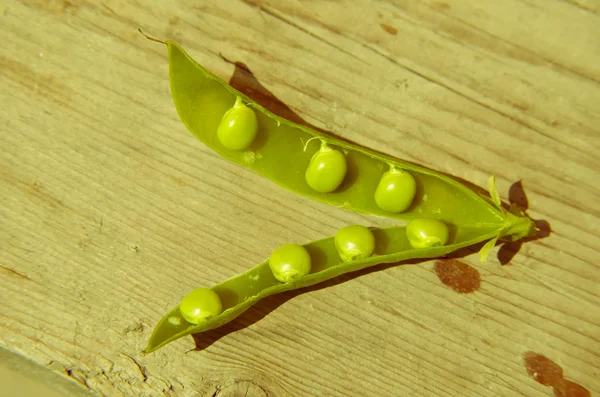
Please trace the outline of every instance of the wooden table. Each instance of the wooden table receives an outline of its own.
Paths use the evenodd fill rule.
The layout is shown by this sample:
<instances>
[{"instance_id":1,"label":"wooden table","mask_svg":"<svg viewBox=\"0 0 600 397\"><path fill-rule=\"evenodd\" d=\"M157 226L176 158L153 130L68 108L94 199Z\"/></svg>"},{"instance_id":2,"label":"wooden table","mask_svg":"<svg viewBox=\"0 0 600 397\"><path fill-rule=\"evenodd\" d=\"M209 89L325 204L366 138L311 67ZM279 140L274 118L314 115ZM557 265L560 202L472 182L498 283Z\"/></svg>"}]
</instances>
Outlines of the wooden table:
<instances>
[{"instance_id":1,"label":"wooden table","mask_svg":"<svg viewBox=\"0 0 600 397\"><path fill-rule=\"evenodd\" d=\"M138 1L24 0L3 2L1 12L0 269L0 345L71 379L100 396L553 396L553 385L560 395L600 394L600 206L600 2L596 0L416 1ZM157 321L191 289L216 284L263 261L277 245L320 239L353 222L377 227L390 222L333 208L296 195L218 156L189 133L179 119L170 96L166 47L143 38L137 27L157 37L177 41L203 66L257 97L276 110L356 143L451 174L484 187L488 177L496 173L502 199L524 206L543 229L532 241L495 248L488 262L480 264L474 249L455 256L454 261L420 261L347 275L316 288L269 297L223 328L198 336L181 339L149 355L141 354ZM548 379L551 368L564 371L553 384Z\"/></svg>"}]
</instances>

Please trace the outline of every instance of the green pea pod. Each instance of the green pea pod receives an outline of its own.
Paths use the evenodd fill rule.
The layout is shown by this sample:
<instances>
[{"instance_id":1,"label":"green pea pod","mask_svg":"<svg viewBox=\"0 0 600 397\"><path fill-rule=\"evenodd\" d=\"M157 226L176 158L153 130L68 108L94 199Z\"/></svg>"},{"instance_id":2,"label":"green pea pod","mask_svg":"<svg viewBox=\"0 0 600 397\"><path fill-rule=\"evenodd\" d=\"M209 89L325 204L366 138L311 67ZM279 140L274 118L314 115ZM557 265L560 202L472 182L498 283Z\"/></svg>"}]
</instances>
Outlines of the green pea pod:
<instances>
[{"instance_id":1,"label":"green pea pod","mask_svg":"<svg viewBox=\"0 0 600 397\"><path fill-rule=\"evenodd\" d=\"M222 300L223 312L195 326L184 320L177 305L157 325L151 337L146 351L151 352L171 341L183 336L216 328L232 320L262 298L276 293L308 286L330 279L339 275L382 263L392 263L409 259L438 257L468 246L490 240L479 254L483 262L498 239L517 240L536 232L533 222L516 208L507 211L502 207L496 190L494 177L490 178L489 187L492 199L479 194L445 175L356 145L341 141L273 114L198 64L178 45L170 41L161 42L168 46L172 96L179 116L188 129L205 144L223 157L250 169L295 193L338 207L354 211L405 221L432 218L450 227L441 245L411 247L404 226L373 230L376 247L374 255L349 261L341 259L333 237L305 244L312 261L310 273L283 283L274 277L267 260L243 274L212 287ZM328 156L319 156L332 150L336 153L336 163L326 163ZM406 190L393 184L409 181ZM240 120L251 119L247 131ZM412 178L397 178L404 172L410 173ZM252 109L257 117L248 117L248 109ZM237 117L235 109L243 109L244 113ZM231 145L227 142L243 142L243 145ZM340 160L338 152L342 153L346 161ZM402 200L397 206L394 200Z\"/></svg>"},{"instance_id":2,"label":"green pea pod","mask_svg":"<svg viewBox=\"0 0 600 397\"><path fill-rule=\"evenodd\" d=\"M198 64L178 45L170 41L166 41L169 53L171 90L175 106L182 121L191 132L205 144L223 157L252 170L295 193L341 208L353 211L406 221L430 216L449 224L484 227L497 226L500 235L517 234L519 239L532 232L532 223L528 218L514 217L493 202L446 175L348 143L337 140L312 129L294 123L270 112ZM235 104L239 97L255 111L258 122L258 132L255 141L244 151L226 149L220 142L216 133L223 117ZM320 151L323 143L344 152L348 165L345 179L336 191L323 193L313 189L305 180L305 172L314 154ZM416 181L416 194L411 206L405 212L397 213L385 211L377 205L374 194L382 177L391 169L409 171ZM507 222L513 225L507 229Z\"/></svg>"},{"instance_id":3,"label":"green pea pod","mask_svg":"<svg viewBox=\"0 0 600 397\"><path fill-rule=\"evenodd\" d=\"M188 323L182 316L178 305L170 310L160 321L153 331L145 352L149 353L181 337L217 328L233 320L261 299L274 294L310 286L336 277L342 274L359 270L382 263L393 263L410 259L439 257L459 249L493 238L498 233L494 227L483 228L479 227L471 228L465 227L458 229L453 237L453 244L426 249L415 249L411 247L404 226L371 229L376 241L375 254L367 258L351 261L345 261L340 257L333 237L307 243L303 245L313 259L311 273L303 277L287 283L279 282L272 273L267 260L242 274L238 275L211 288L221 299L223 311L219 314L198 325Z\"/></svg>"}]
</instances>

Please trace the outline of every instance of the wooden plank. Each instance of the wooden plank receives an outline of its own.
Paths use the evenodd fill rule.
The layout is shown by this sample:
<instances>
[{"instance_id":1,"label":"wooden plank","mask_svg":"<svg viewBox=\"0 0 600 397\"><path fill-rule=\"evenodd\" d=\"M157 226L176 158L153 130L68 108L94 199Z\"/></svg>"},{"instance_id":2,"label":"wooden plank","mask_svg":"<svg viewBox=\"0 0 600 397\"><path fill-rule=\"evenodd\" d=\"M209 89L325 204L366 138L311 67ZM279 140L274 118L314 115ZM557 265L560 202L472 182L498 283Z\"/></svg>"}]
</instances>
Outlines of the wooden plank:
<instances>
[{"instance_id":1,"label":"wooden plank","mask_svg":"<svg viewBox=\"0 0 600 397\"><path fill-rule=\"evenodd\" d=\"M0 71L2 118L0 170L0 345L74 380L98 395L246 396L348 396L371 395L476 396L553 395L551 387L537 383L529 374L531 353L542 354L564 370L564 380L552 386L562 391L571 380L593 393L600 393L600 312L598 228L600 122L599 105L600 18L596 1L406 2L313 1L309 2L235 1L134 3L108 0L102 2L25 0L1 5ZM350 223L385 225L388 221L338 210L298 197L257 176L216 156L193 137L180 122L170 98L166 49L141 37L138 26L156 36L177 40L200 63L227 80L235 70L231 62L243 62L262 86L246 78L239 81L262 93L267 89L305 121L363 145L440 170L483 186L488 176L496 172L502 197L527 205L531 216L550 225L549 237L494 250L495 256L481 266L474 254L457 258L478 272L480 287L471 293L458 293L442 283L461 269L431 261L374 268L303 291L267 298L233 323L199 337L196 352L191 338L184 338L146 356L141 353L156 321L190 289L215 284L260 262L278 245L321 238ZM522 180L524 199L515 182Z\"/></svg>"}]
</instances>

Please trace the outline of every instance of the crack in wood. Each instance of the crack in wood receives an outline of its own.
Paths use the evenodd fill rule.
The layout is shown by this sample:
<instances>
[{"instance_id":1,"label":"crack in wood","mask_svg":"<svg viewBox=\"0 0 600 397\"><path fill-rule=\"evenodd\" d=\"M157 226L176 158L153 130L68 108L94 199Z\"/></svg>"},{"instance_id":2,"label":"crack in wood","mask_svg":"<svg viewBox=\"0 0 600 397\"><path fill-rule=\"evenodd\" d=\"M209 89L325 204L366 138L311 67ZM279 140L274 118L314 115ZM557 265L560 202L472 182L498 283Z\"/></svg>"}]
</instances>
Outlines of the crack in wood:
<instances>
[{"instance_id":1,"label":"crack in wood","mask_svg":"<svg viewBox=\"0 0 600 397\"><path fill-rule=\"evenodd\" d=\"M30 278L26 275L16 271L15 270L5 266L1 265L0 264L0 268L7 272L8 274L24 279L31 281L31 278Z\"/></svg>"},{"instance_id":2,"label":"crack in wood","mask_svg":"<svg viewBox=\"0 0 600 397\"><path fill-rule=\"evenodd\" d=\"M268 9L264 5L258 4L260 10L269 15L292 27L297 29L310 36L334 48L339 51L344 53L350 56L360 62L367 64L364 60L358 57L352 53L326 40L322 37L299 25L285 18L281 15L272 10ZM248 0L243 0L241 1L247 4L256 6L256 3Z\"/></svg>"},{"instance_id":3,"label":"crack in wood","mask_svg":"<svg viewBox=\"0 0 600 397\"><path fill-rule=\"evenodd\" d=\"M143 382L145 383L148 379L148 376L146 368L139 363L135 358L124 353L122 353L120 354L130 359L136 366L141 374L143 378Z\"/></svg>"}]
</instances>

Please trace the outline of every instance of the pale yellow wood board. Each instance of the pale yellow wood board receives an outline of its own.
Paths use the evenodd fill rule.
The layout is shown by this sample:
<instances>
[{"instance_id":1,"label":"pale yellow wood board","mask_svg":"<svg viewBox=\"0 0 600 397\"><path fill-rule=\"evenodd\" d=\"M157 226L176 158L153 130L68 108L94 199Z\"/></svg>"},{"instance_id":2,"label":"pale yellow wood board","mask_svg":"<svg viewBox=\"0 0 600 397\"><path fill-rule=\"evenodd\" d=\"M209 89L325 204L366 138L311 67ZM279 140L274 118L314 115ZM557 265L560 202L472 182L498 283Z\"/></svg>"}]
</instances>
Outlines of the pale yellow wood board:
<instances>
[{"instance_id":1,"label":"pale yellow wood board","mask_svg":"<svg viewBox=\"0 0 600 397\"><path fill-rule=\"evenodd\" d=\"M533 381L524 369L523 354L530 350L547 356L562 366L566 377L586 387L594 395L600 392L599 182L600 172L600 2L592 0L464 1L449 2L273 1L150 2L57 0L4 1L0 6L0 105L2 109L0 177L0 345L78 381L97 395L267 396L551 396L552 390ZM320 289L268 298L222 330L207 333L205 350L188 352L195 344L187 337L146 356L140 354L157 320L189 290L218 283L263 261L280 244L320 239L351 223L381 225L387 222L309 201L219 157L194 138L179 121L170 96L166 48L141 37L138 27L157 37L175 40L205 67L228 81L234 67L222 58L245 63L259 82L308 122L360 144L463 178L483 187L488 176L496 173L502 199L507 200L509 186L521 179L529 202L529 215L550 223L551 236L524 244L509 264L502 267L494 254L483 266L473 254L463 259L481 272L481 289L463 296L440 284L431 262L380 268L356 277L345 277Z\"/></svg>"}]
</instances>

